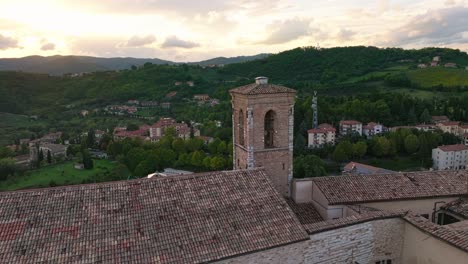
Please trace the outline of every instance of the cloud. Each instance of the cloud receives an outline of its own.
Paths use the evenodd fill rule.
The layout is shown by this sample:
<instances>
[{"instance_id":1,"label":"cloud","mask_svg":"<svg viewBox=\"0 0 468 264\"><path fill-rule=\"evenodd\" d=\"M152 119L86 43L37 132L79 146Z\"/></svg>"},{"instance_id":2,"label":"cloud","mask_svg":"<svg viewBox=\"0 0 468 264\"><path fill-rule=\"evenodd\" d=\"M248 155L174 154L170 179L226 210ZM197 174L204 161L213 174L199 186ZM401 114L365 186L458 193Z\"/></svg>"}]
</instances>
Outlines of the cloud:
<instances>
[{"instance_id":1,"label":"cloud","mask_svg":"<svg viewBox=\"0 0 468 264\"><path fill-rule=\"evenodd\" d=\"M283 21L277 21L269 25L270 33L268 37L260 43L267 44L279 44L288 42L310 34L310 29L311 31L310 25L311 19L306 19L295 18Z\"/></svg>"},{"instance_id":2,"label":"cloud","mask_svg":"<svg viewBox=\"0 0 468 264\"><path fill-rule=\"evenodd\" d=\"M41 46L41 50L45 51L54 50L56 46L54 45L56 44L52 43L48 42L49 43L46 43Z\"/></svg>"},{"instance_id":3,"label":"cloud","mask_svg":"<svg viewBox=\"0 0 468 264\"><path fill-rule=\"evenodd\" d=\"M199 47L200 45L199 43L188 41L180 39L175 36L169 36L171 37L167 37L161 47L166 48L176 47L177 48L184 48L188 49L196 47Z\"/></svg>"},{"instance_id":4,"label":"cloud","mask_svg":"<svg viewBox=\"0 0 468 264\"><path fill-rule=\"evenodd\" d=\"M0 34L0 50L5 50L11 48L19 48L18 44L18 40L17 40L14 38L6 36L4 36Z\"/></svg>"},{"instance_id":5,"label":"cloud","mask_svg":"<svg viewBox=\"0 0 468 264\"><path fill-rule=\"evenodd\" d=\"M156 39L154 35L141 36L134 35L126 42L125 46L130 47L138 47L153 43L157 40Z\"/></svg>"},{"instance_id":6,"label":"cloud","mask_svg":"<svg viewBox=\"0 0 468 264\"><path fill-rule=\"evenodd\" d=\"M401 27L387 34L386 44L395 45L422 44L425 45L444 45L456 43L468 43L468 8L464 7L453 7L444 9L430 10L425 13L425 14L417 16Z\"/></svg>"},{"instance_id":7,"label":"cloud","mask_svg":"<svg viewBox=\"0 0 468 264\"><path fill-rule=\"evenodd\" d=\"M338 33L336 37L339 41L348 41L352 39L355 34L357 33L351 30L345 29L341 29Z\"/></svg>"},{"instance_id":8,"label":"cloud","mask_svg":"<svg viewBox=\"0 0 468 264\"><path fill-rule=\"evenodd\" d=\"M452 0L447 0L443 3L447 6L455 5L456 3L456 1Z\"/></svg>"}]
</instances>

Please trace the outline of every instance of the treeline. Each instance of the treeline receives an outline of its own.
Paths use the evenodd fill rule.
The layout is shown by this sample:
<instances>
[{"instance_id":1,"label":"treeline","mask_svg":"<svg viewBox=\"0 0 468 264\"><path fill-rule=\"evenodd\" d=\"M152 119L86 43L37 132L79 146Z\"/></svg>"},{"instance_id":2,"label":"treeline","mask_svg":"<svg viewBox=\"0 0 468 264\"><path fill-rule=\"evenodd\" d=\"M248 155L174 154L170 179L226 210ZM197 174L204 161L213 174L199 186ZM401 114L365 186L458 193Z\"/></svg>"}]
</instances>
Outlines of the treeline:
<instances>
[{"instance_id":1,"label":"treeline","mask_svg":"<svg viewBox=\"0 0 468 264\"><path fill-rule=\"evenodd\" d=\"M120 141L109 141L106 152L124 166L134 177L142 177L154 172L162 170L169 167L179 169L189 170L197 172L204 171L230 169L232 168L232 143L228 143L219 139L214 139L210 144L204 144L203 140L195 138L185 140L175 137L173 134L166 132L168 134L157 142L151 143L136 139L127 139Z\"/></svg>"},{"instance_id":2,"label":"treeline","mask_svg":"<svg viewBox=\"0 0 468 264\"><path fill-rule=\"evenodd\" d=\"M440 56L446 61L455 62L462 65L468 65L468 57L467 53L457 50L442 48L428 48L417 50L406 50L398 48L384 48L382 49L374 47L357 46L355 47L341 47L320 49L313 47L298 48L267 57L263 59L243 63L226 65L220 72L224 74L228 74L250 78L262 75L271 77L274 81L292 85L300 83L304 81L313 81L317 84L326 84L342 82L353 76L361 76L367 73L389 67L401 61L412 61L416 63L419 61L427 62L431 61L434 56Z\"/></svg>"}]
</instances>

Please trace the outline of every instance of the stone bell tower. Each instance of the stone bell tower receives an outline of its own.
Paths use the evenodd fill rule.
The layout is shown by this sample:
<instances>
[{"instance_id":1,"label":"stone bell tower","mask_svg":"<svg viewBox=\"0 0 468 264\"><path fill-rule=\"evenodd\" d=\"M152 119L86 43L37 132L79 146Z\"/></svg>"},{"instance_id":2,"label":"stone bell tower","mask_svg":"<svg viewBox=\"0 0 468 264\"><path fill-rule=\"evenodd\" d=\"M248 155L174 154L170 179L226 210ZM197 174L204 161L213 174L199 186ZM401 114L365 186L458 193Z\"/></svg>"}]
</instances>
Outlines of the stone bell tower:
<instances>
[{"instance_id":1,"label":"stone bell tower","mask_svg":"<svg viewBox=\"0 0 468 264\"><path fill-rule=\"evenodd\" d=\"M263 167L278 191L284 195L289 195L290 188L290 183L292 179L293 143L293 127L294 103L296 91L286 87L277 85L269 84L267 77L257 77L254 83L232 89L230 92L232 99L233 117L233 143L234 147L233 158L234 169L248 169L258 167Z\"/></svg>"}]
</instances>

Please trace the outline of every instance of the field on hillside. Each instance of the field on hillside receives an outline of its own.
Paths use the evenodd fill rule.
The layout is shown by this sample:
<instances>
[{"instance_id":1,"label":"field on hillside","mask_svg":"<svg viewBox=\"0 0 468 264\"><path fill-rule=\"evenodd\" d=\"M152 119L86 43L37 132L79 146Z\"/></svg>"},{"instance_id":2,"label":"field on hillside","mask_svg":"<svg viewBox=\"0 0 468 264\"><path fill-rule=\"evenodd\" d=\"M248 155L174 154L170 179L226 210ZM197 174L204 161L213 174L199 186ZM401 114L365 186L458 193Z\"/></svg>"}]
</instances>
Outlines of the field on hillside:
<instances>
[{"instance_id":1,"label":"field on hillside","mask_svg":"<svg viewBox=\"0 0 468 264\"><path fill-rule=\"evenodd\" d=\"M94 160L94 168L91 170L78 170L73 167L74 163L73 161L52 165L28 172L24 176L20 176L0 182L0 191L9 191L22 189L35 188L49 187L51 182L58 186L63 185L79 184L85 181L93 181L98 174L109 172L116 166L116 163L108 160Z\"/></svg>"},{"instance_id":2,"label":"field on hillside","mask_svg":"<svg viewBox=\"0 0 468 264\"><path fill-rule=\"evenodd\" d=\"M413 70L407 72L408 77L412 82L421 86L425 88L441 85L448 87L455 87L460 85L468 86L468 70L462 69L456 69L437 67L432 68Z\"/></svg>"},{"instance_id":3,"label":"field on hillside","mask_svg":"<svg viewBox=\"0 0 468 264\"><path fill-rule=\"evenodd\" d=\"M11 144L15 137L20 137L29 138L31 135L31 130L39 130L43 128L47 125L47 122L39 120L34 120L25 115L20 115L8 113L0 113L0 146L3 145Z\"/></svg>"}]
</instances>

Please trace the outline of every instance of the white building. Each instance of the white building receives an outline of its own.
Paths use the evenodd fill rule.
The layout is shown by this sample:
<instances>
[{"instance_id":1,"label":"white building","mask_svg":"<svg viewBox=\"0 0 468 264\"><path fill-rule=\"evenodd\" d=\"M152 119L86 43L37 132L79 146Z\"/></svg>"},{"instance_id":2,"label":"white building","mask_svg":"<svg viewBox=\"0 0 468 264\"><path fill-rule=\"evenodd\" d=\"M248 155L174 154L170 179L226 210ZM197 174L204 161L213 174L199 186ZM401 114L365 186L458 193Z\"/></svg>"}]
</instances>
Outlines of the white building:
<instances>
[{"instance_id":1,"label":"white building","mask_svg":"<svg viewBox=\"0 0 468 264\"><path fill-rule=\"evenodd\" d=\"M356 134L362 135L362 123L358 121L354 120L343 120L341 121L340 122L340 135L345 136L343 135L348 135L354 133L358 133Z\"/></svg>"},{"instance_id":2,"label":"white building","mask_svg":"<svg viewBox=\"0 0 468 264\"><path fill-rule=\"evenodd\" d=\"M362 128L362 133L368 137L372 137L372 136L380 134L384 132L384 128L382 124L373 122L371 122Z\"/></svg>"},{"instance_id":3,"label":"white building","mask_svg":"<svg viewBox=\"0 0 468 264\"><path fill-rule=\"evenodd\" d=\"M316 129L312 129L308 130L308 145L310 148L314 148L322 146L325 144L329 144L333 145L335 144L336 130L332 125L325 123L324 124L320 124L318 128Z\"/></svg>"},{"instance_id":4,"label":"white building","mask_svg":"<svg viewBox=\"0 0 468 264\"><path fill-rule=\"evenodd\" d=\"M468 165L468 147L464 145L460 144L450 145L440 146L432 150L433 168L437 170L443 170L454 169L456 170L461 169L465 169Z\"/></svg>"}]
</instances>

